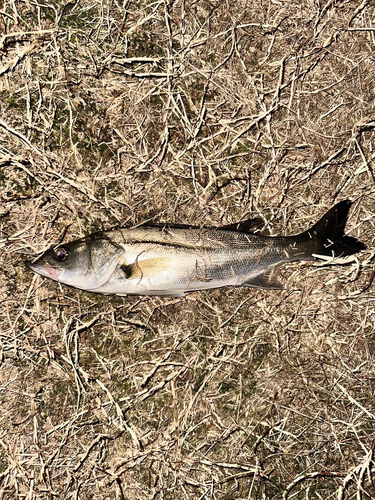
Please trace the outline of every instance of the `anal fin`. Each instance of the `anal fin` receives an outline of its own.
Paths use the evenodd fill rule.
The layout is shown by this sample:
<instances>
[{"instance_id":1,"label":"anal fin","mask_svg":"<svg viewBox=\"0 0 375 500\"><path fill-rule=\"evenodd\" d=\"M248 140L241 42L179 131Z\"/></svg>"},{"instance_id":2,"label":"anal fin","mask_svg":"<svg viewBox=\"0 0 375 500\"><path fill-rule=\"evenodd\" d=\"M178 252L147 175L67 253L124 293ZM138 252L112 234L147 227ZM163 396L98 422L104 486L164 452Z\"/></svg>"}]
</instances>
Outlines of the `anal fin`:
<instances>
[{"instance_id":1,"label":"anal fin","mask_svg":"<svg viewBox=\"0 0 375 500\"><path fill-rule=\"evenodd\" d=\"M243 282L240 286L245 287L249 287L269 289L283 289L284 287L281 282L277 278L277 267L271 267L260 273L255 275L251 276Z\"/></svg>"}]
</instances>

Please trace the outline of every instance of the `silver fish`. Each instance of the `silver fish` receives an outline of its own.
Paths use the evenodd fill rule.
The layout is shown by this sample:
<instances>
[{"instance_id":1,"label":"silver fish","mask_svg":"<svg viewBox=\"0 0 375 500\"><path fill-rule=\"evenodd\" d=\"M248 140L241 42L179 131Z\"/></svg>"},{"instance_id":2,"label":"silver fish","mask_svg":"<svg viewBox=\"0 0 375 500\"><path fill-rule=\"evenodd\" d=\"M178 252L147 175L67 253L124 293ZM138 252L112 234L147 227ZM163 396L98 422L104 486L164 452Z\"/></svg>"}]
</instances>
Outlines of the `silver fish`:
<instances>
[{"instance_id":1,"label":"silver fish","mask_svg":"<svg viewBox=\"0 0 375 500\"><path fill-rule=\"evenodd\" d=\"M302 260L307 261L314 260L316 255L341 257L350 255L366 248L363 243L344 234L345 227L351 202L347 199L336 205L308 230L300 234L286 237L271 237L253 232L259 224L259 218L219 228L172 225L145 225L133 228L125 228L102 232L53 248L33 262L27 260L26 265L35 272L62 283L87 291L106 294L129 295L184 296L186 292L229 286L253 287L273 289L283 288L275 275L275 268L284 263Z\"/></svg>"}]
</instances>

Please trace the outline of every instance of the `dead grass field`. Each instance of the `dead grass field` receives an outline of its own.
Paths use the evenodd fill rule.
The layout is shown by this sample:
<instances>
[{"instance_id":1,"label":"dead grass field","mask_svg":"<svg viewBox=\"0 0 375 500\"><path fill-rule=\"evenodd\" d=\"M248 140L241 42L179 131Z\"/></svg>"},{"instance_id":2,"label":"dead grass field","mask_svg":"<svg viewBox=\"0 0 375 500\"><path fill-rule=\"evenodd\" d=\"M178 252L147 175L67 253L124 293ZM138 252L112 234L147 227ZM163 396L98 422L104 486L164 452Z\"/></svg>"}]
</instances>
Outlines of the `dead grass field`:
<instances>
[{"instance_id":1,"label":"dead grass field","mask_svg":"<svg viewBox=\"0 0 375 500\"><path fill-rule=\"evenodd\" d=\"M374 478L375 420L374 202L375 116L375 4L373 0L170 1L4 0L0 4L0 246L1 250L0 315L0 499L137 499L235 499L354 500L375 498ZM345 266L295 264L282 268L285 291L230 288L191 294L185 299L100 296L75 290L37 276L25 268L24 260L61 241L71 240L97 230L147 221L219 225L261 214L271 234L292 234L307 228L337 201L348 198L354 201L347 232L365 242L369 249Z\"/></svg>"}]
</instances>

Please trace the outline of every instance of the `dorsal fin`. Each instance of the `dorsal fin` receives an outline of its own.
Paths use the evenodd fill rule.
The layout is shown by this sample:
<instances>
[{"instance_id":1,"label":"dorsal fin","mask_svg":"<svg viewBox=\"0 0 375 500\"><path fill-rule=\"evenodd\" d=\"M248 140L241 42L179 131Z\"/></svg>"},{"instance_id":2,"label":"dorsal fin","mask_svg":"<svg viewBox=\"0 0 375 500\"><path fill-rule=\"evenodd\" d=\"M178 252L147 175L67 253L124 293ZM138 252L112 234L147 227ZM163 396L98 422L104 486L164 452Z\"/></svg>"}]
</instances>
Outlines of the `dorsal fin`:
<instances>
[{"instance_id":1,"label":"dorsal fin","mask_svg":"<svg viewBox=\"0 0 375 500\"><path fill-rule=\"evenodd\" d=\"M250 219L231 224L225 225L220 227L220 229L229 230L235 230L249 233L253 233L260 232L264 227L265 223L261 218L257 217L257 218Z\"/></svg>"}]
</instances>

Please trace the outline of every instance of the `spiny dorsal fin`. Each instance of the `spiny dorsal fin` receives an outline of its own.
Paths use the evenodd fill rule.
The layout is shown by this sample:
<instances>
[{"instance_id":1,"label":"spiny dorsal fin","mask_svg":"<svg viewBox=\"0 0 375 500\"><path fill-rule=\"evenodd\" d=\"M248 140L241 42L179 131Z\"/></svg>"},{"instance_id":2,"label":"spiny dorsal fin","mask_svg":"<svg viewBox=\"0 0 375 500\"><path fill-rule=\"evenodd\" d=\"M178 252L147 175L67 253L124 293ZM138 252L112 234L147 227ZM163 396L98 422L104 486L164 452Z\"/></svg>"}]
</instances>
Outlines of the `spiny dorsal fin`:
<instances>
[{"instance_id":1,"label":"spiny dorsal fin","mask_svg":"<svg viewBox=\"0 0 375 500\"><path fill-rule=\"evenodd\" d=\"M234 230L251 233L259 232L263 229L265 224L263 220L261 218L257 217L257 218L250 219L231 224L225 225L220 227L220 229L229 230Z\"/></svg>"}]
</instances>

